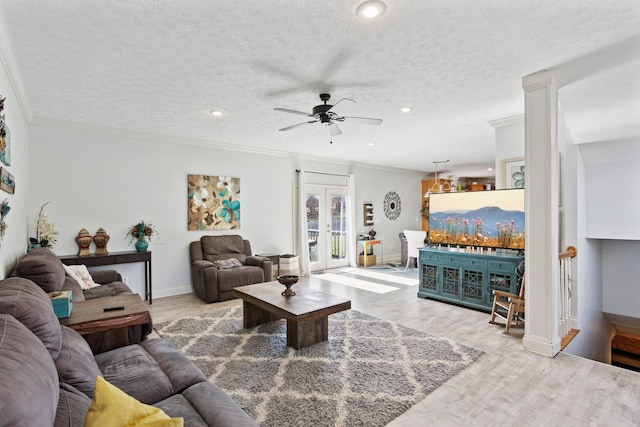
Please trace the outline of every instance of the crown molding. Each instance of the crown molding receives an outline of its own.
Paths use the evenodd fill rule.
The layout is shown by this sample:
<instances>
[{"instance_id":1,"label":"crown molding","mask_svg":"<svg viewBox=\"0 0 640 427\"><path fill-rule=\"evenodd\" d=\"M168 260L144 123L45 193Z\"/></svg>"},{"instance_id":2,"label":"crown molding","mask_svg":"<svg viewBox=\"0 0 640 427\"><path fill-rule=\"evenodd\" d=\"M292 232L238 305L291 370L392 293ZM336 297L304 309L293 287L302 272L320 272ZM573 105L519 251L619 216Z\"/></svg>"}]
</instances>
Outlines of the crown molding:
<instances>
[{"instance_id":1,"label":"crown molding","mask_svg":"<svg viewBox=\"0 0 640 427\"><path fill-rule=\"evenodd\" d=\"M245 146L179 136L129 130L104 126L57 120L41 117L34 117L30 124L31 126L57 128L82 133L117 136L117 137L172 144L193 146L256 154L290 158L301 160L308 160L352 167L359 167L377 170L415 174L422 177L425 172L416 170L378 165L369 163L338 159L320 156L289 152L285 151Z\"/></svg>"},{"instance_id":2,"label":"crown molding","mask_svg":"<svg viewBox=\"0 0 640 427\"><path fill-rule=\"evenodd\" d=\"M514 125L524 124L524 114L517 114L519 115L510 116L498 119L493 120L488 122L492 127L497 128Z\"/></svg>"}]
</instances>

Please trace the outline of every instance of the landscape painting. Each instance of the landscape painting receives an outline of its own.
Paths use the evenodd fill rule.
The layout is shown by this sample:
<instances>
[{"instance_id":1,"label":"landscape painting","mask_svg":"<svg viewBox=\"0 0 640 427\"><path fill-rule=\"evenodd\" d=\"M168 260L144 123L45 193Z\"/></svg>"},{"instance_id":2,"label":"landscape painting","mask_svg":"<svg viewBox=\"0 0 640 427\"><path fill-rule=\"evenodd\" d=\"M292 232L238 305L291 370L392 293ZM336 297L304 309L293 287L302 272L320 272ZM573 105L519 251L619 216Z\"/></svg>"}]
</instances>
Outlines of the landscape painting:
<instances>
[{"instance_id":1,"label":"landscape painting","mask_svg":"<svg viewBox=\"0 0 640 427\"><path fill-rule=\"evenodd\" d=\"M503 190L450 193L432 193L429 198L429 243L434 244L492 247L524 250L524 222L525 218L524 203L524 189Z\"/></svg>"}]
</instances>

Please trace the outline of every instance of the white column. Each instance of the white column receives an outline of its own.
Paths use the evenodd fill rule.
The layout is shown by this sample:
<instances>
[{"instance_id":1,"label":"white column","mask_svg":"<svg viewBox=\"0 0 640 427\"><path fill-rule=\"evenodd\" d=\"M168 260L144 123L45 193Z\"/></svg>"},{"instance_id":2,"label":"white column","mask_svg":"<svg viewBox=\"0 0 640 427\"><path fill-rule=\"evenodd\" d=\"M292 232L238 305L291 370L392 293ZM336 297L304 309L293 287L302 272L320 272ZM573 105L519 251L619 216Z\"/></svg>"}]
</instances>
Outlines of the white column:
<instances>
[{"instance_id":1,"label":"white column","mask_svg":"<svg viewBox=\"0 0 640 427\"><path fill-rule=\"evenodd\" d=\"M525 334L522 345L527 350L550 357L555 356L560 350L561 340L558 333L558 291L559 287L558 246L559 225L558 208L558 155L557 138L558 106L557 85L550 71L542 71L523 77L523 87L525 94L525 204L526 211L525 230L526 287L525 292L526 311Z\"/></svg>"}]
</instances>

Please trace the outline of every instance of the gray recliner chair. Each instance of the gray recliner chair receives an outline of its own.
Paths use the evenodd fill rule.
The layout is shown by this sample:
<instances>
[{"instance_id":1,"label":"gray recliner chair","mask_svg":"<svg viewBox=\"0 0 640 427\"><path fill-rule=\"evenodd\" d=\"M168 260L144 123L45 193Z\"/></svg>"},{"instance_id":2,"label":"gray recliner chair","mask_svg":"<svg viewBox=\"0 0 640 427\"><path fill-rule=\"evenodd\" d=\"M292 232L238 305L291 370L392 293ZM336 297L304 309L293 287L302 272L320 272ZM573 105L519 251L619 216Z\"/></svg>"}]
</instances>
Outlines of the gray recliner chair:
<instances>
[{"instance_id":1,"label":"gray recliner chair","mask_svg":"<svg viewBox=\"0 0 640 427\"><path fill-rule=\"evenodd\" d=\"M190 242L191 277L193 289L200 298L207 303L234 299L233 288L245 285L270 281L272 277L272 263L269 258L256 256L252 256L250 242L237 235L221 235L219 236L204 236L198 241Z\"/></svg>"}]
</instances>

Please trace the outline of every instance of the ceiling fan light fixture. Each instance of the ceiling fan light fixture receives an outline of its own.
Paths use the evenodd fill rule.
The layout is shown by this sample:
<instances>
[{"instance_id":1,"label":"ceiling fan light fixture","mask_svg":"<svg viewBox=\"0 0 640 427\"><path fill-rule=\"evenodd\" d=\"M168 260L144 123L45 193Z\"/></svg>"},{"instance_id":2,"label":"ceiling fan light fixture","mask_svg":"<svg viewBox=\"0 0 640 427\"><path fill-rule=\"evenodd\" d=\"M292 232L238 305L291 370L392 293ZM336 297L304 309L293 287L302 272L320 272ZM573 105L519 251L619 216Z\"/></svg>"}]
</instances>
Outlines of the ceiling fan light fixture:
<instances>
[{"instance_id":1,"label":"ceiling fan light fixture","mask_svg":"<svg viewBox=\"0 0 640 427\"><path fill-rule=\"evenodd\" d=\"M363 19L372 19L377 18L381 16L385 13L386 9L386 4L379 0L369 0L360 4L356 10L356 14Z\"/></svg>"}]
</instances>

